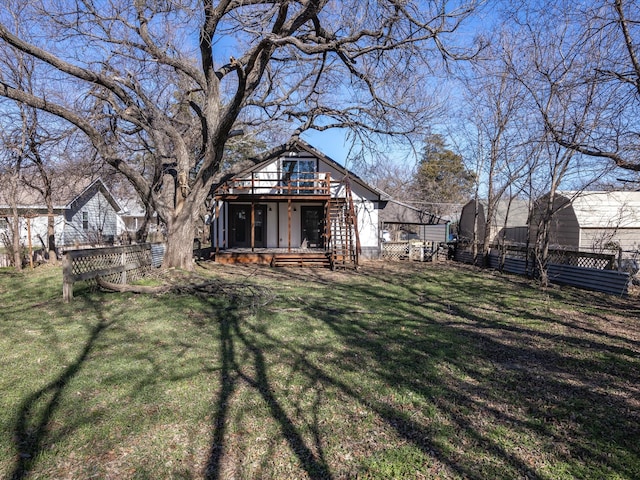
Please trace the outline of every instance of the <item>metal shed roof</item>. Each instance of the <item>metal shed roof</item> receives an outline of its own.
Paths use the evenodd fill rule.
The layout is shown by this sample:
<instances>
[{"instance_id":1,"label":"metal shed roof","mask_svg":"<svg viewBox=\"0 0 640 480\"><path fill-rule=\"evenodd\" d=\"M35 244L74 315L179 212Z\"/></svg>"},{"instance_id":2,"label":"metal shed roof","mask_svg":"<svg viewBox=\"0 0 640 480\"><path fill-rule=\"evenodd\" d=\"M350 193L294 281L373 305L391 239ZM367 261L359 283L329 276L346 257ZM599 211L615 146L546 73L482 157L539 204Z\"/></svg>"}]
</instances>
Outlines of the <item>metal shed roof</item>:
<instances>
[{"instance_id":1,"label":"metal shed roof","mask_svg":"<svg viewBox=\"0 0 640 480\"><path fill-rule=\"evenodd\" d=\"M640 192L628 191L613 191L609 192L599 191L565 191L557 193L568 202L565 207L571 206L581 228L640 228Z\"/></svg>"}]
</instances>

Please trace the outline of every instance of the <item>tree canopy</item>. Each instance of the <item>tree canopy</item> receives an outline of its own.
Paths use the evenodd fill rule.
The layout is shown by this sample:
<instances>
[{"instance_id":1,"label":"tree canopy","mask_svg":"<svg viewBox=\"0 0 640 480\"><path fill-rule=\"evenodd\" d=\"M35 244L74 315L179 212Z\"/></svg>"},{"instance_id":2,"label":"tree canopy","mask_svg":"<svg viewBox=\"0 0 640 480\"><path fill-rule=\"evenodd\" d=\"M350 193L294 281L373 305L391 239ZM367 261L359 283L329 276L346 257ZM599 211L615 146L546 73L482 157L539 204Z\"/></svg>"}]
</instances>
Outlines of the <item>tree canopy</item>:
<instances>
[{"instance_id":1,"label":"tree canopy","mask_svg":"<svg viewBox=\"0 0 640 480\"><path fill-rule=\"evenodd\" d=\"M463 203L472 198L476 178L474 173L467 169L462 156L447 148L444 137L439 134L432 134L426 137L416 175L416 182L420 201L430 204L426 209L435 214L442 214L446 209L444 204Z\"/></svg>"},{"instance_id":2,"label":"tree canopy","mask_svg":"<svg viewBox=\"0 0 640 480\"><path fill-rule=\"evenodd\" d=\"M306 130L346 127L357 135L382 134L411 137L419 134L435 102L426 90L433 66L441 60L463 58L469 53L454 42L457 28L474 9L476 1L337 0L259 1L220 0L178 1L113 0L109 2L65 0L52 2L9 0L0 16L0 46L3 72L9 64L20 66L22 58L35 62L31 89L10 81L2 74L0 96L33 107L72 124L87 136L100 158L126 177L147 207L155 211L167 225L168 241L166 265L191 268L191 244L194 218L215 184L220 181L227 141L260 126L293 138Z\"/></svg>"}]
</instances>

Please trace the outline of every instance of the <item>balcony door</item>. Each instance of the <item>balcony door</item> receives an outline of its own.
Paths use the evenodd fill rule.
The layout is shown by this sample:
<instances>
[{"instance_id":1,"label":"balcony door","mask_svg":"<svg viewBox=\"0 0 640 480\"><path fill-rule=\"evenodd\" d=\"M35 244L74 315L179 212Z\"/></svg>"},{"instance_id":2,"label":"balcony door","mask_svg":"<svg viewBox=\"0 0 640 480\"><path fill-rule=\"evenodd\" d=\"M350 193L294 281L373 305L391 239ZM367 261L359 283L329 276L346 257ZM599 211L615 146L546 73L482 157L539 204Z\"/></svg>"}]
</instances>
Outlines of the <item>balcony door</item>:
<instances>
[{"instance_id":1,"label":"balcony door","mask_svg":"<svg viewBox=\"0 0 640 480\"><path fill-rule=\"evenodd\" d=\"M232 205L230 207L230 237L229 241L230 247L240 247L247 248L251 247L251 205ZM266 205L254 205L254 247L261 248L266 247Z\"/></svg>"}]
</instances>

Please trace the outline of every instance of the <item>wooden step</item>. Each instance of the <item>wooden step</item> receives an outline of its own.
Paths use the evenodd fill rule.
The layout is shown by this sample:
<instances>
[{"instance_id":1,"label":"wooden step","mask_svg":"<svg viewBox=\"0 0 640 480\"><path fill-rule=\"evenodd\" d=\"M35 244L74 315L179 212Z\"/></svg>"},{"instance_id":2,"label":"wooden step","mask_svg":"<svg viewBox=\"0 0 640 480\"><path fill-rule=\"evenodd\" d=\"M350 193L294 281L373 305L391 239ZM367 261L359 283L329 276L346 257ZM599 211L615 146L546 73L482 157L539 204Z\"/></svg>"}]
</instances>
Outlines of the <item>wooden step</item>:
<instances>
[{"instance_id":1,"label":"wooden step","mask_svg":"<svg viewBox=\"0 0 640 480\"><path fill-rule=\"evenodd\" d=\"M271 264L272 267L285 267L289 266L306 267L323 267L327 268L331 266L330 260L327 254L323 253L306 254L306 253L288 253L284 254L275 254L272 259Z\"/></svg>"}]
</instances>

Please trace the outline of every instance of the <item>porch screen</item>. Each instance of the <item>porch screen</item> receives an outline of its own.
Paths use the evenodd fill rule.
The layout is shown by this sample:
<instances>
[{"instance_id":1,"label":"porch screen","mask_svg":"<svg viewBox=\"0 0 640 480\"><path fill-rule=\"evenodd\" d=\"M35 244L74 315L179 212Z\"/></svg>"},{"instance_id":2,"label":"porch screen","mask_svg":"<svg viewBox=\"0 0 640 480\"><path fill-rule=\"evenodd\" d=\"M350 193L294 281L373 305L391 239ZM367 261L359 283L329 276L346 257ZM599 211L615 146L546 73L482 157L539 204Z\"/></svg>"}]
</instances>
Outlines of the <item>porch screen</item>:
<instances>
[{"instance_id":1,"label":"porch screen","mask_svg":"<svg viewBox=\"0 0 640 480\"><path fill-rule=\"evenodd\" d=\"M282 160L282 185L287 186L290 193L305 194L310 194L314 193L314 180L316 176L317 165L315 160L289 159Z\"/></svg>"}]
</instances>

